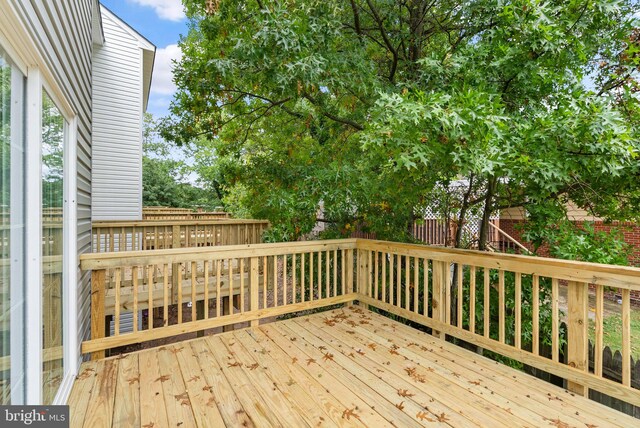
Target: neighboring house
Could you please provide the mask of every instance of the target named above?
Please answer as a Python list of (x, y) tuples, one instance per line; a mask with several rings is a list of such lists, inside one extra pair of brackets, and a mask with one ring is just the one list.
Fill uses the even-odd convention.
[(94, 46), (92, 74), (93, 78), (92, 93), (93, 98), (92, 143), (92, 220), (142, 220), (142, 113), (146, 108), (149, 95), (155, 52), (155, 46), (102, 5), (101, 10), (104, 44)]
[[(595, 231), (602, 232), (609, 232), (615, 228), (621, 231), (625, 242), (633, 248), (629, 258), (629, 264), (633, 266), (640, 266), (640, 225), (632, 222), (616, 222), (606, 223), (602, 218), (596, 217), (569, 201), (567, 205), (567, 218), (571, 221), (579, 225), (589, 222), (593, 225)], [(526, 216), (523, 208), (510, 208), (512, 209), (503, 210), (500, 215), (499, 227), (527, 247), (531, 248), (531, 245), (522, 239), (521, 232), (521, 227), (526, 221)], [(538, 254), (545, 255), (549, 254), (543, 247)], [(640, 293), (637, 293), (637, 298), (640, 302)]]
[[(0, 404), (47, 404), (65, 402), (81, 360), (80, 343), (89, 336), (90, 297), (89, 274), (79, 271), (78, 255), (91, 251), (91, 218), (116, 217), (115, 213), (126, 212), (126, 218), (140, 218), (141, 202), (141, 134), (142, 114), (148, 98), (154, 54), (153, 46), (95, 0), (50, 1), (40, 0), (2, 0), (0, 4), (0, 159), (2, 163), (0, 178), (1, 232), (0, 241)], [(105, 196), (107, 188), (118, 200)]]

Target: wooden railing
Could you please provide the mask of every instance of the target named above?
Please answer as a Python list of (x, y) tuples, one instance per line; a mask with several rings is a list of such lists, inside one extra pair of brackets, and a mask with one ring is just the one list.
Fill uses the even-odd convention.
[(187, 208), (153, 207), (144, 207), (142, 211), (142, 219), (145, 220), (222, 220), (230, 218), (230, 214), (222, 211), (204, 212), (206, 211), (197, 211), (197, 212)]
[(269, 222), (265, 220), (178, 221), (93, 221), (93, 252), (98, 253), (119, 251), (135, 251), (176, 248), (200, 247), (260, 243), (263, 232), (269, 227)]
[[(630, 290), (640, 290), (640, 269), (525, 256), (419, 246), (377, 241), (357, 240), (358, 273), (357, 278), (359, 301), (431, 328), (437, 337), (451, 336), (566, 379), (568, 390), (584, 395), (591, 388), (635, 405), (640, 405), (640, 391), (631, 387), (630, 371), (631, 361)], [(622, 350), (622, 384), (604, 378), (602, 371), (604, 300), (604, 287), (618, 289), (622, 298), (621, 312)], [(589, 284), (595, 284), (594, 331), (596, 351), (593, 372), (589, 368), (588, 352), (589, 322)], [(566, 336), (566, 364), (561, 361), (562, 338)], [(566, 295), (566, 309), (560, 310), (560, 295)], [(544, 356), (542, 350), (548, 342), (551, 348), (550, 357)], [(560, 332), (562, 320), (566, 323), (566, 334)]]
[[(358, 239), (342, 240), (249, 245), (214, 248), (167, 250), (155, 252), (110, 253), (81, 256), (81, 269), (92, 270), (92, 339), (83, 343), (82, 350), (100, 359), (104, 350), (129, 344), (248, 321), (255, 325), (260, 319), (354, 300), (429, 328), (435, 336), (455, 338), (566, 379), (568, 390), (584, 395), (591, 388), (634, 405), (640, 405), (640, 390), (631, 387), (631, 357), (630, 291), (640, 289), (640, 269), (551, 259)], [(622, 383), (603, 377), (602, 352), (604, 345), (604, 287), (617, 289), (621, 295)], [(105, 309), (112, 300), (115, 319), (124, 311), (161, 308), (160, 324), (147, 326), (140, 330), (134, 325), (134, 333), (120, 334), (117, 324), (114, 337), (105, 337)], [(595, 286), (592, 333), (596, 348), (594, 366), (589, 368), (589, 283)], [(177, 303), (177, 321), (167, 318), (169, 302)], [(186, 301), (207, 302), (202, 309), (182, 307)], [(234, 311), (230, 296), (238, 296)]]
[[(92, 270), (91, 340), (83, 343), (83, 353), (93, 353), (92, 358), (101, 358), (106, 349), (223, 326), (250, 321), (254, 325), (258, 319), (354, 300), (353, 287), (353, 256), (356, 240), (251, 245), (81, 255), (81, 269)], [(150, 321), (142, 329), (138, 329), (139, 311), (146, 310), (150, 319), (154, 309), (159, 310), (159, 326)], [(133, 312), (133, 332), (121, 334), (119, 323), (120, 315), (124, 312)], [(114, 336), (106, 337), (106, 316), (112, 314), (115, 323)], [(176, 305), (177, 317), (170, 317), (169, 305)], [(185, 306), (190, 301), (191, 307)]]

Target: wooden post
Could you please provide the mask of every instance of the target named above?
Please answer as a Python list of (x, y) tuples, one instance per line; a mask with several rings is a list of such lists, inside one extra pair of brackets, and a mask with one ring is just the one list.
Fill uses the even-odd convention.
[[(367, 289), (369, 285), (369, 251), (358, 249), (357, 252), (357, 259), (358, 265), (356, 282), (357, 288), (356, 288), (358, 293), (364, 296), (368, 296)], [(363, 305), (364, 307), (368, 309), (368, 305)]]
[[(250, 279), (249, 283), (250, 303), (250, 311), (254, 312), (258, 311), (259, 307), (259, 275), (258, 258), (253, 256), (250, 260)], [(252, 320), (250, 323), (251, 327), (257, 327), (259, 324), (259, 320)]]
[[(99, 339), (105, 337), (105, 272), (104, 268), (99, 270), (93, 270), (91, 276), (91, 336), (92, 340)], [(98, 351), (91, 354), (91, 360), (97, 360), (105, 357), (105, 351)]]
[[(346, 293), (349, 294), (354, 292), (354, 251), (356, 250), (351, 249), (347, 249), (345, 253), (345, 260), (344, 260), (346, 272)], [(347, 302), (347, 306), (353, 305), (353, 302)]]
[[(572, 282), (568, 282), (568, 316), (567, 320), (568, 340), (568, 365), (583, 371), (588, 371), (588, 283)], [(577, 394), (588, 396), (588, 388), (583, 385), (573, 382), (567, 381), (567, 389)]]
[[(181, 268), (180, 263), (172, 263), (172, 272), (171, 295), (171, 304), (176, 304), (177, 298), (177, 288), (178, 278), (181, 273)], [(172, 225), (172, 248), (176, 249), (181, 247), (180, 225)]]
[[(445, 322), (446, 316), (446, 295), (448, 287), (446, 279), (448, 277), (447, 272), (449, 268), (448, 263), (434, 260), (433, 262), (433, 280), (432, 303), (432, 316), (435, 321)], [(432, 335), (436, 337), (444, 339), (446, 334), (436, 330), (433, 330)]]

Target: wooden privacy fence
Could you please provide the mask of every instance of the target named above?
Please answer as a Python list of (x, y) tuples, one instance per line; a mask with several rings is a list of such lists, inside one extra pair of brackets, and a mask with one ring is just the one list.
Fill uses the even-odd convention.
[(455, 235), (451, 230), (446, 221), (437, 219), (423, 219), (419, 221), (415, 221), (411, 224), (410, 231), (413, 237), (418, 240), (430, 245), (446, 245), (452, 241)]
[[(568, 389), (584, 396), (592, 389), (634, 405), (640, 405), (640, 391), (631, 385), (631, 363), (630, 290), (640, 290), (640, 269), (542, 258), (359, 239), (246, 245), (214, 248), (81, 255), (82, 270), (92, 270), (92, 339), (83, 343), (83, 350), (98, 358), (105, 349), (245, 321), (256, 323), (258, 319), (354, 300), (429, 328), (437, 338), (453, 337), (566, 379)], [(620, 382), (608, 379), (603, 366), (604, 334), (604, 287), (616, 288), (622, 296), (621, 314), (622, 350)], [(120, 335), (117, 325), (114, 337), (105, 337), (104, 320), (106, 303), (110, 298), (114, 301), (114, 313), (162, 306), (164, 313), (164, 325)], [(595, 346), (593, 368), (589, 363), (589, 283), (595, 286), (594, 330)], [(190, 319), (185, 321), (180, 304), (186, 300), (207, 302), (201, 315), (192, 306)], [(171, 325), (166, 315), (169, 302), (174, 293), (179, 312), (177, 323)], [(222, 303), (219, 298), (238, 294), (239, 300), (235, 314), (230, 301)], [(560, 311), (561, 289), (567, 297), (566, 311)], [(546, 358), (540, 350), (549, 343), (552, 355)], [(276, 293), (274, 301), (266, 298), (271, 293)], [(561, 331), (561, 322), (566, 323), (566, 331)]]
[(98, 253), (120, 251), (136, 251), (174, 248), (205, 247), (224, 245), (248, 244), (261, 242), (262, 234), (269, 226), (269, 222), (265, 220), (231, 220), (209, 221), (94, 221), (92, 230), (93, 236), (93, 252)]
[[(83, 343), (82, 350), (96, 358), (104, 357), (104, 350), (125, 345), (248, 321), (255, 325), (258, 319), (354, 300), (353, 287), (353, 257), (356, 240), (249, 245), (208, 248), (177, 249), (157, 251), (90, 254), (81, 256), (81, 269), (92, 270), (91, 340)], [(156, 308), (162, 311), (163, 326), (155, 328), (151, 321), (144, 329), (138, 329), (137, 317), (140, 310), (148, 309), (149, 313)], [(121, 334), (119, 323), (120, 315), (124, 312), (133, 312), (133, 332)], [(113, 337), (105, 337), (105, 317), (113, 311), (115, 326)], [(170, 304), (177, 304), (177, 317), (174, 321), (168, 317)], [(186, 314), (183, 303), (193, 302)], [(284, 278), (292, 278), (290, 285)], [(230, 296), (238, 297), (234, 303)]]

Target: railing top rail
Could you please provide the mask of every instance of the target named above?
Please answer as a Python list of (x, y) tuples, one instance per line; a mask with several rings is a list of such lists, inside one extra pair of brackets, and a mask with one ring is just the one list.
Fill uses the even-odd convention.
[(214, 219), (208, 220), (202, 220), (198, 219), (192, 220), (173, 219), (153, 220), (146, 219), (144, 220), (137, 220), (133, 221), (129, 220), (108, 220), (92, 221), (93, 228), (126, 227), (162, 226), (186, 225), (184, 226), (201, 225), (231, 225), (254, 224), (269, 224), (269, 220), (245, 219), (222, 219), (218, 220)]
[(356, 239), (344, 239), (340, 240), (311, 241), (261, 244), (228, 245), (224, 246), (201, 247), (170, 249), (146, 251), (131, 251), (83, 254), (79, 257), (82, 270), (103, 269), (113, 267), (138, 266), (153, 264), (176, 263), (184, 261), (216, 260), (230, 258), (242, 258), (300, 253), (314, 251), (325, 251), (337, 249), (351, 249), (356, 248)]
[(504, 270), (526, 274), (532, 274), (566, 280), (613, 286), (634, 290), (640, 290), (640, 268), (575, 261), (523, 255), (489, 253), (477, 250), (468, 250), (374, 240), (358, 239), (357, 248), (375, 251), (384, 251), (392, 253), (401, 253), (411, 256), (421, 257), (429, 259)]
[(361, 239), (352, 239), (296, 242), (265, 244), (249, 244), (207, 247), (183, 248), (147, 251), (130, 251), (107, 253), (84, 254), (80, 256), (81, 268), (85, 270), (122, 266), (129, 266), (159, 263), (172, 263), (184, 260), (212, 260), (226, 258), (290, 254), (311, 251), (321, 251), (340, 248), (351, 248), (396, 253), (435, 260), (541, 276), (564, 280), (606, 285), (640, 291), (640, 268), (547, 258), (522, 255), (489, 253), (476, 250), (468, 250), (375, 240)]

